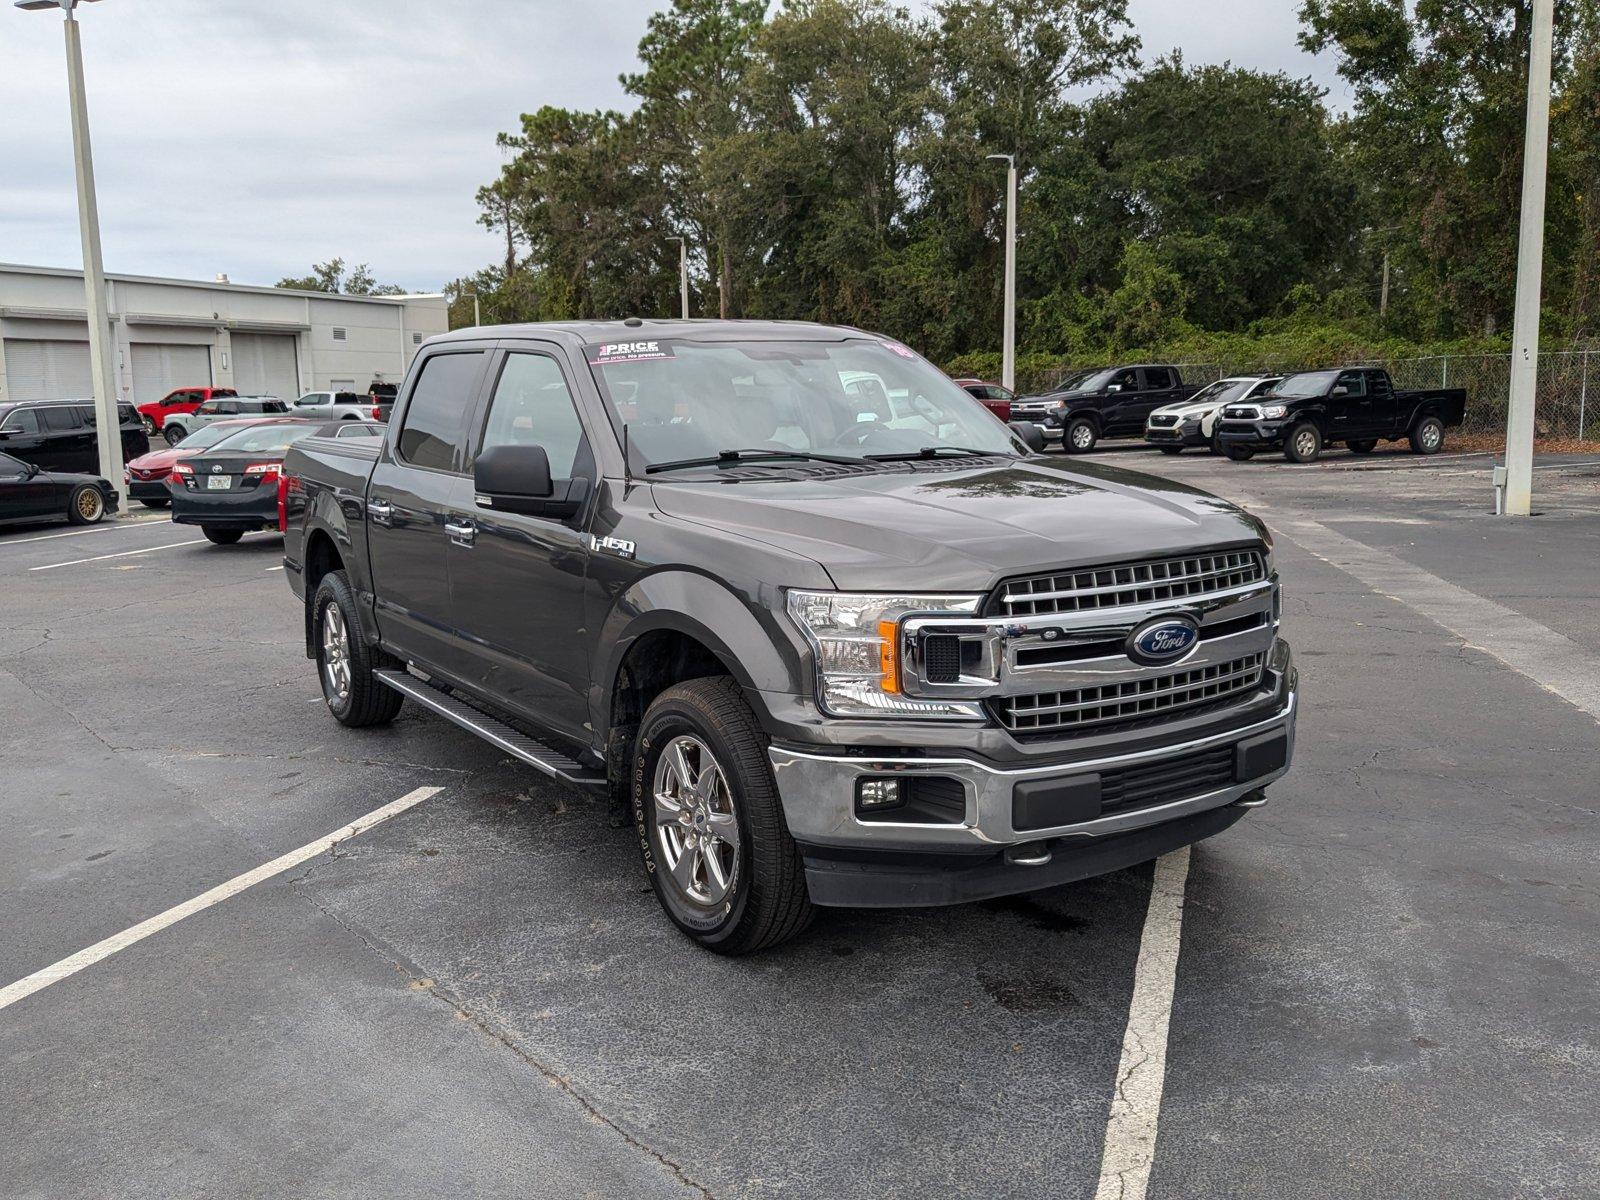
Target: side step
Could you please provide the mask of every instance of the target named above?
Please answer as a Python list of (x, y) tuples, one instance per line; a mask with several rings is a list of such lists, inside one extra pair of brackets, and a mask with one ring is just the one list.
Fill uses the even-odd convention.
[(602, 772), (585, 766), (558, 750), (492, 716), (442, 685), (422, 680), (404, 670), (384, 669), (373, 673), (383, 682), (419, 704), (552, 777), (581, 787), (604, 788), (607, 780)]

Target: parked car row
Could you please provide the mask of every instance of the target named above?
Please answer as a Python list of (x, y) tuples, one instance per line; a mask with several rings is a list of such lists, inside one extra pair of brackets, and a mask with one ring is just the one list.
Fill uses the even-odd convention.
[[(1177, 367), (1164, 364), (1133, 364), (1076, 373), (1047, 395), (1011, 399), (1007, 417), (1036, 424), (1046, 443), (1060, 443), (1068, 453), (1087, 453), (1104, 437), (1142, 437), (1147, 444), (1171, 455), (1190, 447), (1205, 447), (1239, 461), (1263, 450), (1281, 450), (1292, 462), (1314, 462), (1328, 445), (1345, 445), (1355, 454), (1370, 453), (1380, 442), (1406, 440), (1417, 454), (1434, 454), (1443, 447), (1446, 429), (1462, 425), (1466, 401), (1464, 388), (1399, 391), (1383, 368), (1335, 368), (1278, 376), (1232, 376), (1196, 390), (1184, 384)], [(960, 380), (970, 390), (982, 381)]]

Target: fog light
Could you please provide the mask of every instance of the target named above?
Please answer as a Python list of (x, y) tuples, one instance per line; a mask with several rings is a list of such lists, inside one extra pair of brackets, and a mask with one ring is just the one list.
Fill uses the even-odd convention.
[(899, 806), (903, 801), (904, 794), (900, 780), (888, 778), (868, 778), (859, 781), (857, 790), (856, 807), (859, 812), (879, 811)]

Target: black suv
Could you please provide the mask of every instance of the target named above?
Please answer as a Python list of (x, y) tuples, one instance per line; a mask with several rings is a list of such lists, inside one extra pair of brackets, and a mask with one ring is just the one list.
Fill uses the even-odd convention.
[(1061, 439), (1068, 453), (1088, 453), (1101, 437), (1142, 437), (1147, 419), (1154, 409), (1187, 399), (1196, 389), (1184, 384), (1177, 368), (1169, 365), (1135, 364), (1082, 372), (1065, 380), (1057, 390), (1044, 396), (1027, 398), (1012, 405), (1012, 418), (1042, 422), (1046, 440)]
[[(95, 404), (89, 400), (37, 400), (0, 404), (0, 451), (45, 470), (97, 474), (99, 467)], [(119, 402), (124, 461), (148, 453), (150, 445), (138, 414), (130, 403)]]

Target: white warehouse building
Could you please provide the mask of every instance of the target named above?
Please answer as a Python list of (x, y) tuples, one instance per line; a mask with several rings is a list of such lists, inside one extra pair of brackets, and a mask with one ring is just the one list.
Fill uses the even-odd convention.
[[(156, 401), (178, 387), (231, 387), (242, 395), (271, 395), (290, 401), (305, 392), (323, 390), (366, 392), (374, 381), (399, 384), (421, 342), (448, 329), (447, 303), (442, 295), (352, 296), (234, 284), (221, 275), (212, 283), (126, 275), (107, 275), (115, 379), (120, 396), (137, 404)], [(82, 271), (0, 263), (0, 402), (93, 396)]]

